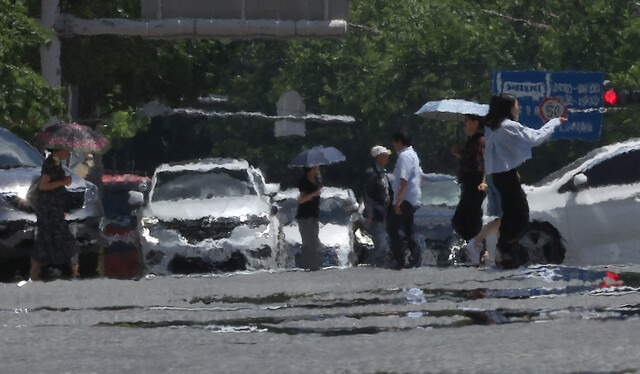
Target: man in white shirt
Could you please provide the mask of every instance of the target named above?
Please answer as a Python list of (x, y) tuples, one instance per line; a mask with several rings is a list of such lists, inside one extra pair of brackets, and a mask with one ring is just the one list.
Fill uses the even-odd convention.
[(393, 174), (394, 175), (393, 188), (394, 193), (393, 208), (388, 218), (388, 228), (391, 249), (395, 263), (395, 269), (403, 269), (406, 264), (406, 255), (399, 232), (402, 228), (411, 256), (408, 266), (413, 267), (420, 264), (420, 256), (419, 247), (413, 238), (413, 230), (414, 214), (421, 202), (421, 186), (422, 172), (419, 159), (411, 144), (411, 138), (404, 129), (393, 134), (393, 145), (398, 157)]

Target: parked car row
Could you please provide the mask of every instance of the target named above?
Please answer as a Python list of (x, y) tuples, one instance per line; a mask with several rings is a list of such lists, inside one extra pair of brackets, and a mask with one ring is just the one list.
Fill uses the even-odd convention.
[[(182, 274), (295, 267), (301, 243), (295, 215), (297, 210), (298, 189), (280, 190), (279, 184), (267, 183), (260, 170), (243, 160), (212, 158), (197, 161), (165, 164), (158, 167), (152, 178), (130, 175), (105, 175), (103, 179), (105, 212), (96, 186), (66, 168), (73, 181), (68, 188), (71, 204), (67, 220), (81, 250), (81, 267), (85, 276), (98, 275), (98, 266), (106, 276), (131, 277), (144, 271), (157, 274)], [(583, 265), (640, 262), (640, 237), (636, 233), (640, 200), (640, 139), (632, 140), (599, 148), (552, 174), (534, 186), (524, 186), (529, 202), (532, 222), (518, 243), (528, 252), (530, 263), (556, 263)], [(44, 158), (36, 149), (7, 130), (0, 128), (0, 278), (10, 280), (28, 274), (29, 255), (33, 242), (36, 217), (26, 200), (26, 195), (33, 178), (39, 175)], [(422, 188), (422, 204), (415, 216), (415, 237), (422, 247), (422, 265), (449, 265), (461, 262), (457, 251), (464, 243), (453, 231), (450, 221), (459, 199), (459, 189), (454, 176), (438, 174), (424, 174)], [(373, 244), (361, 225), (362, 206), (351, 189), (324, 187), (321, 194), (319, 238), (323, 244), (323, 266), (353, 266), (362, 262)]]

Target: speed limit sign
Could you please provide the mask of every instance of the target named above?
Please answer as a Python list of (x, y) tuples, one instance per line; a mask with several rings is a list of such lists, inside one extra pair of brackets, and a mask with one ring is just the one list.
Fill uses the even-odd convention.
[(564, 117), (567, 115), (568, 111), (565, 105), (557, 98), (545, 98), (540, 105), (539, 109), (540, 115), (545, 122), (558, 117)]

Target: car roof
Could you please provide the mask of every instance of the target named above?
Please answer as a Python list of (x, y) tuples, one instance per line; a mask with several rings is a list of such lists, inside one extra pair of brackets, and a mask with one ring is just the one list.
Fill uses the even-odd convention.
[(633, 138), (620, 142), (600, 147), (589, 152), (585, 155), (568, 164), (560, 169), (550, 174), (534, 185), (541, 186), (562, 178), (573, 170), (588, 167), (596, 162), (610, 158), (619, 154), (627, 152), (632, 149), (640, 148), (640, 138)]
[(225, 158), (209, 158), (203, 159), (162, 164), (156, 168), (156, 173), (161, 172), (188, 171), (196, 171), (209, 170), (218, 168), (222, 168), (234, 170), (244, 170), (250, 168), (249, 164), (246, 160)]
[(14, 134), (6, 128), (0, 127), (0, 166), (7, 167), (40, 167), (44, 160), (43, 156), (30, 144)]

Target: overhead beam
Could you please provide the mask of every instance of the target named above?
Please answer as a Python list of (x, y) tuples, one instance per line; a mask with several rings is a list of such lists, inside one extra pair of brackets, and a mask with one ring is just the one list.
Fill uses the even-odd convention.
[(349, 7), (349, 0), (220, 0), (141, 0), (141, 19), (198, 18), (239, 19), (315, 20), (348, 19)]
[(55, 30), (62, 36), (69, 37), (79, 35), (87, 36), (106, 35), (137, 36), (154, 39), (176, 39), (180, 38), (225, 39), (273, 38), (278, 39), (346, 37), (349, 23), (345, 20), (279, 20), (263, 19), (259, 20), (249, 19), (206, 19), (202, 18), (188, 19), (178, 18), (153, 20), (101, 19), (90, 20), (78, 18), (70, 15), (59, 15), (55, 25)]

